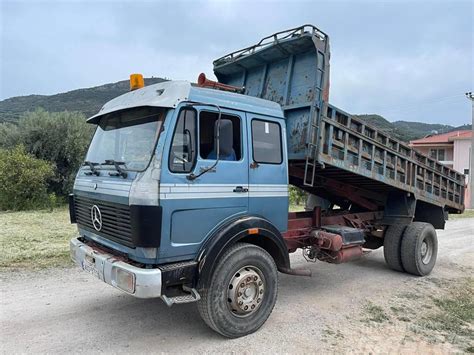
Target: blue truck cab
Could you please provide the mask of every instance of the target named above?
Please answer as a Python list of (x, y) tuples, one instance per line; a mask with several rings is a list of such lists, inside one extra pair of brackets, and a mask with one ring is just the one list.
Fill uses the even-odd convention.
[[(281, 232), (287, 230), (288, 194), (288, 178), (286, 152), (285, 127), (281, 107), (273, 102), (239, 94), (192, 86), (188, 81), (168, 81), (127, 93), (107, 103), (98, 114), (90, 118), (88, 122), (97, 124), (97, 130), (92, 140), (85, 164), (78, 172), (72, 197), (75, 217), (81, 237), (120, 252), (134, 262), (146, 265), (154, 265), (192, 260), (212, 234), (232, 221), (255, 216), (265, 219)], [(217, 155), (216, 128), (221, 121), (219, 161)], [(111, 160), (110, 164), (96, 164)]]
[(288, 179), (285, 123), (280, 105), (270, 101), (235, 93), (194, 86), (184, 81), (169, 81), (145, 87), (125, 94), (105, 104), (98, 114), (88, 119), (89, 123), (98, 125), (84, 163), (78, 173), (70, 200), (71, 220), (78, 225), (79, 236), (71, 241), (71, 256), (76, 263), (110, 285), (137, 297), (146, 298), (161, 297), (169, 304), (200, 300), (200, 296), (196, 288), (201, 274), (208, 276), (226, 244), (250, 238), (254, 232), (255, 243), (268, 246), (283, 269), (289, 266), (286, 246), (280, 234), (287, 230), (288, 212)]
[[(314, 26), (305, 25), (265, 37), (255, 45), (229, 54), (214, 61), (214, 72), (219, 82), (209, 81), (201, 73), (197, 85), (183, 81), (169, 81), (145, 87), (140, 75), (131, 75), (131, 91), (108, 102), (88, 122), (97, 126), (83, 165), (78, 172), (69, 202), (71, 222), (78, 225), (78, 236), (70, 241), (71, 258), (79, 267), (127, 294), (141, 298), (160, 298), (168, 305), (197, 301), (200, 315), (208, 326), (224, 336), (234, 338), (254, 332), (267, 320), (276, 302), (278, 286), (278, 272), (309, 277), (309, 269), (291, 269), (289, 254), (301, 249), (306, 260), (342, 263), (362, 257), (367, 249), (383, 248), (385, 261), (391, 269), (420, 276), (428, 275), (435, 265), (437, 254), (436, 228), (444, 228), (447, 213), (463, 213), (465, 180), (463, 175), (414, 150), (405, 143), (329, 104), (329, 37)], [(288, 189), (289, 183), (308, 193), (307, 211), (289, 212)]]

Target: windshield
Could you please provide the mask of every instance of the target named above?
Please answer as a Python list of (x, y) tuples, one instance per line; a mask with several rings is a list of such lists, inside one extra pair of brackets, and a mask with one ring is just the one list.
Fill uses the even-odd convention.
[(112, 160), (123, 164), (123, 170), (142, 171), (146, 169), (153, 154), (154, 147), (162, 125), (165, 115), (166, 109), (161, 108), (141, 107), (112, 113), (108, 114), (101, 118), (89, 148), (86, 158), (86, 162), (102, 164)]

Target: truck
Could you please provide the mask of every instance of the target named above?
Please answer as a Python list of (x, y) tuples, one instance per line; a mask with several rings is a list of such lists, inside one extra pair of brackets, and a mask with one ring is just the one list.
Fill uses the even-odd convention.
[[(257, 331), (270, 316), (277, 298), (279, 273), (310, 277), (310, 269), (292, 268), (289, 255), (300, 248), (305, 259), (339, 264), (360, 258), (367, 252), (382, 247), (386, 263), (390, 269), (419, 276), (429, 275), (435, 264), (438, 250), (436, 229), (443, 229), (449, 213), (462, 213), (465, 187), (463, 175), (414, 150), (407, 144), (334, 106), (329, 104), (329, 36), (314, 26), (304, 25), (266, 37), (256, 44), (214, 60), (213, 66), (218, 82), (209, 80), (201, 73), (197, 85), (184, 81), (171, 81), (145, 86), (141, 75), (131, 75), (131, 91), (108, 102), (86, 122), (97, 126), (83, 165), (79, 170), (69, 200), (70, 220), (78, 225), (78, 235), (70, 241), (71, 258), (78, 266), (111, 286), (137, 298), (161, 298), (168, 306), (196, 301), (201, 318), (210, 328), (226, 337), (237, 338)], [(289, 212), (289, 184), (303, 190), (309, 195), (305, 211)]]

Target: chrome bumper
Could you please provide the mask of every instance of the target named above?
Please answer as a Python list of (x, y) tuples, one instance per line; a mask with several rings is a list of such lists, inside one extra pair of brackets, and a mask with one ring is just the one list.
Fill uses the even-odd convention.
[(115, 256), (82, 243), (77, 237), (70, 240), (70, 247), (71, 257), (74, 262), (84, 270), (92, 274), (106, 283), (120, 290), (138, 298), (152, 298), (161, 297), (162, 274), (160, 269), (143, 269), (129, 264), (119, 259)]

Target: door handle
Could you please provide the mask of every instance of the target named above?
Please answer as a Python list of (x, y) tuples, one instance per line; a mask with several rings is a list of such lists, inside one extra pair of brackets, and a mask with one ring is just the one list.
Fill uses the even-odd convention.
[(243, 193), (248, 192), (248, 188), (245, 188), (241, 186), (238, 186), (234, 188), (233, 192), (239, 193)]

